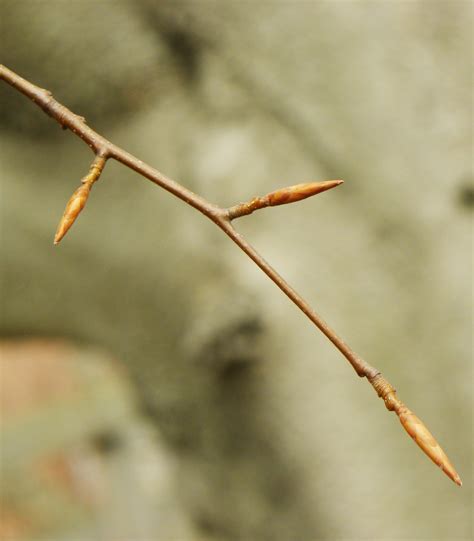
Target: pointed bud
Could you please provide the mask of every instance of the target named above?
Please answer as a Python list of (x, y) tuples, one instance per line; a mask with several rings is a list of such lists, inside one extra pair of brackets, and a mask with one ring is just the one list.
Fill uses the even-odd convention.
[(100, 177), (102, 171), (106, 163), (107, 159), (104, 154), (98, 154), (95, 158), (90, 167), (89, 172), (82, 180), (82, 184), (72, 195), (67, 204), (55, 234), (54, 243), (56, 246), (65, 235), (72, 225), (84, 207), (89, 196), (92, 186)]
[(395, 412), (399, 418), (402, 425), (415, 442), (432, 461), (451, 479), (459, 486), (462, 486), (462, 482), (454, 467), (443, 450), (434, 437), (421, 420), (403, 404), (396, 394), (395, 390), (385, 378), (381, 374), (377, 374), (374, 378), (368, 378), (378, 395), (383, 399), (388, 410)]
[(72, 195), (67, 204), (57, 229), (54, 240), (54, 244), (57, 245), (65, 235), (72, 225), (84, 207), (87, 201), (90, 192), (91, 186), (90, 184), (83, 184)]
[(274, 191), (264, 197), (263, 199), (267, 200), (269, 206), (274, 206), (296, 202), (333, 188), (343, 183), (343, 180), (331, 180), (329, 181), (306, 183), (291, 186)]
[(335, 187), (343, 183), (343, 180), (331, 180), (329, 181), (306, 183), (285, 187), (270, 193), (262, 197), (256, 197), (245, 203), (241, 203), (227, 209), (227, 213), (230, 220), (253, 213), (255, 211), (266, 207), (292, 203), (312, 196)]
[(422, 421), (404, 405), (397, 413), (401, 423), (405, 429), (417, 444), (434, 463), (459, 486), (462, 486), (462, 482), (454, 467), (441, 447)]

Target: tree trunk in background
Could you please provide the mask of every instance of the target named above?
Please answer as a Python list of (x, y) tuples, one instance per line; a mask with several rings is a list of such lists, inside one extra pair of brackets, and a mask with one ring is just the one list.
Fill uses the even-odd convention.
[[(470, 280), (468, 215), (473, 202), (470, 174), (470, 2), (408, 2), (220, 3), (194, 2), (162, 5), (146, 1), (113, 3), (12, 2), (3, 0), (3, 63), (50, 91), (105, 136), (211, 200), (227, 205), (297, 182), (344, 177), (345, 186), (315, 199), (242, 219), (238, 226), (265, 256), (358, 351), (392, 380), (408, 404), (426, 420), (463, 474), (470, 466), (470, 428), (460, 426), (470, 399), (469, 366), (470, 329), (466, 291)], [(90, 152), (22, 97), (1, 86), (3, 278), (1, 332), (5, 335), (54, 335), (104, 347), (123, 360), (137, 384), (137, 390), (178, 467), (175, 481), (183, 510), (195, 527), (195, 538), (237, 539), (394, 538), (468, 538), (470, 487), (457, 493), (409, 442), (366, 385), (361, 385), (344, 360), (210, 222), (118, 164), (109, 163), (83, 214), (60, 247), (52, 248), (53, 233), (66, 201), (90, 165)]]

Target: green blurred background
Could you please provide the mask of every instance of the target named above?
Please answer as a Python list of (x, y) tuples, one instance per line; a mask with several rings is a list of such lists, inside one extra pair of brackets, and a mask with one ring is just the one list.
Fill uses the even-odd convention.
[(343, 177), (344, 186), (298, 204), (266, 210), (238, 221), (238, 228), (338, 331), (359, 354), (381, 370), (438, 438), (465, 482), (460, 490), (418, 450), (364, 380), (360, 380), (334, 347), (218, 229), (192, 209), (118, 163), (109, 163), (79, 220), (58, 248), (51, 241), (65, 203), (92, 161), (89, 149), (7, 85), (0, 84), (1, 271), (2, 540), (127, 540), (134, 541), (376, 539), (472, 539), (472, 207), (472, 1), (196, 1), (192, 2), (0, 0), (0, 61), (33, 82), (44, 87), (106, 137), (212, 201), (227, 206), (288, 184)]

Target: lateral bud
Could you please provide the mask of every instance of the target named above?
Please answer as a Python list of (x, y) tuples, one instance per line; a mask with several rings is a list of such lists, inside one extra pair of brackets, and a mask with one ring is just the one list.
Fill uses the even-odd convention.
[(84, 208), (88, 198), (93, 184), (98, 180), (106, 162), (106, 158), (102, 156), (97, 156), (94, 160), (87, 175), (81, 180), (82, 184), (71, 196), (66, 206), (62, 217), (57, 228), (54, 239), (54, 245), (57, 245), (70, 229), (80, 213)]
[(338, 186), (343, 183), (343, 180), (328, 180), (330, 181), (315, 182), (298, 184), (280, 189), (270, 193), (263, 198), (268, 200), (268, 206), (274, 206), (296, 202), (323, 192)]
[(320, 193), (338, 186), (344, 182), (343, 180), (330, 180), (319, 182), (303, 183), (279, 189), (261, 197), (256, 197), (247, 202), (236, 205), (228, 209), (228, 216), (230, 220), (250, 214), (257, 210), (271, 206), (276, 206), (296, 202)]
[(395, 390), (381, 374), (377, 374), (374, 378), (369, 378), (369, 381), (376, 391), (379, 397), (383, 399), (388, 410), (395, 411), (402, 425), (406, 431), (429, 458), (452, 480), (459, 486), (462, 486), (462, 481), (449, 459), (437, 441), (422, 421), (410, 410), (405, 405), (397, 396)]

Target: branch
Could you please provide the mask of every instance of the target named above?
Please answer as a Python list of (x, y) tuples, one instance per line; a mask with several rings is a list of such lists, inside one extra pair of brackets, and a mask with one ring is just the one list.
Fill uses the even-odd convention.
[(266, 207), (295, 202), (342, 184), (342, 180), (302, 184), (291, 186), (228, 208), (221, 208), (189, 190), (109, 141), (90, 128), (83, 117), (77, 115), (55, 100), (50, 92), (29, 82), (4, 66), (0, 64), (0, 78), (34, 102), (65, 129), (69, 129), (89, 146), (96, 155), (89, 172), (82, 180), (82, 186), (75, 191), (68, 203), (56, 233), (54, 243), (58, 243), (72, 225), (84, 206), (90, 193), (93, 183), (97, 181), (108, 159), (112, 158), (140, 174), (196, 209), (222, 229), (314, 324), (336, 347), (346, 358), (359, 376), (367, 378), (378, 394), (384, 401), (387, 409), (396, 413), (405, 429), (429, 458), (443, 470), (459, 487), (463, 483), (448, 458), (426, 427), (397, 397), (393, 388), (377, 370), (357, 355), (311, 307), (262, 257), (234, 228), (232, 220)]

